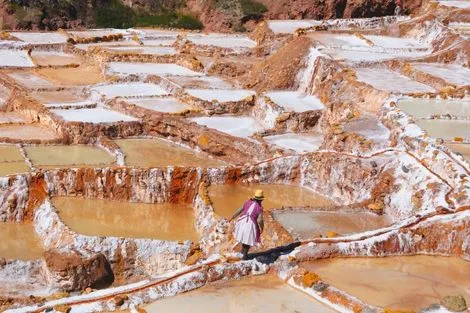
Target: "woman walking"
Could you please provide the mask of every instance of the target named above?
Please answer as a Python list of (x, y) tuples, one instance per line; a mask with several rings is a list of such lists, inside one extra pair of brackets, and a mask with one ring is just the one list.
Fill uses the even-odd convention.
[(256, 190), (254, 197), (245, 202), (243, 206), (236, 211), (230, 220), (231, 221), (238, 217), (235, 225), (234, 236), (237, 241), (242, 244), (243, 261), (247, 259), (250, 247), (261, 243), (260, 236), (264, 228), (263, 213), (262, 201), (264, 200), (264, 195), (262, 190)]

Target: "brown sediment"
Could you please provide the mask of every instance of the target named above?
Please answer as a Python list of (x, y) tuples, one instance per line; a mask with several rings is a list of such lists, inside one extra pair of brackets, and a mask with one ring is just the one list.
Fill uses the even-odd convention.
[(29, 184), (28, 195), (28, 199), (24, 213), (23, 221), (33, 221), (34, 217), (35, 210), (44, 202), (48, 195), (48, 191), (47, 184), (44, 178), (44, 173), (32, 174)]

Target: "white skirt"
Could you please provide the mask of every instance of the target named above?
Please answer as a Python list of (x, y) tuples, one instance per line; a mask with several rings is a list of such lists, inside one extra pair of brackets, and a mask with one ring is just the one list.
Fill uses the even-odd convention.
[(254, 246), (258, 244), (256, 240), (257, 238), (257, 225), (253, 222), (251, 218), (245, 216), (241, 216), (235, 225), (234, 236), (236, 240), (240, 243), (252, 246)]

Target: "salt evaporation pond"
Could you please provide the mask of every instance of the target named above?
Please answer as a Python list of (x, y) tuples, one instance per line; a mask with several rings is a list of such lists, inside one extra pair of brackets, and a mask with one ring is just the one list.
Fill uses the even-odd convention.
[(0, 236), (3, 240), (0, 240), (0, 258), (27, 260), (31, 260), (40, 259), (44, 251), (44, 248), (40, 240), (35, 231), (33, 224), (18, 223), (12, 222), (0, 222)]
[(264, 140), (273, 145), (275, 145), (284, 149), (288, 149), (293, 150), (298, 153), (310, 152), (318, 150), (321, 145), (323, 141), (323, 136), (320, 134), (314, 134), (306, 133), (304, 134), (286, 134), (263, 137)]
[(208, 157), (206, 154), (197, 152), (191, 149), (166, 141), (159, 139), (123, 139), (115, 141), (124, 153), (126, 157), (125, 162), (127, 166), (144, 167), (157, 167), (176, 166), (199, 167), (212, 167), (226, 165), (224, 162)]
[(35, 167), (51, 168), (58, 167), (94, 167), (92, 166), (101, 167), (108, 166), (116, 161), (107, 151), (97, 147), (82, 145), (51, 145), (49, 146), (25, 146), (25, 150), (28, 157)]
[(303, 112), (317, 110), (321, 110), (325, 108), (324, 104), (316, 96), (308, 95), (299, 92), (287, 91), (278, 91), (274, 92), (269, 92), (265, 95), (270, 98), (273, 102), (287, 110), (297, 112)]
[(55, 83), (56, 86), (77, 86), (92, 85), (100, 83), (104, 81), (104, 80), (101, 68), (97, 66), (82, 66), (76, 67), (58, 68), (46, 67), (35, 70), (38, 74), (44, 77), (48, 80)]
[(111, 62), (108, 66), (108, 71), (112, 73), (131, 75), (133, 74), (136, 75), (140, 74), (145, 75), (160, 75), (165, 76), (169, 75), (192, 76), (203, 76), (203, 73), (196, 72), (182, 66), (176, 64), (152, 63), (139, 63), (117, 62)]
[(364, 40), (352, 34), (337, 34), (322, 32), (314, 32), (310, 34), (309, 33), (309, 37), (327, 47), (336, 47), (340, 48), (355, 47), (363, 47), (365, 48), (370, 47), (366, 40)]
[(247, 98), (255, 95), (255, 92), (248, 90), (238, 90), (216, 89), (187, 89), (186, 92), (192, 96), (200, 99), (206, 101), (215, 101), (223, 103), (226, 102), (232, 102), (241, 101)]
[(64, 89), (66, 90), (54, 91), (47, 91), (35, 92), (30, 95), (38, 101), (46, 106), (53, 104), (55, 105), (59, 103), (64, 104), (62, 105), (77, 103), (85, 101), (84, 95), (82, 95), (80, 90), (76, 90)]
[(134, 83), (123, 83), (111, 84), (99, 85), (92, 88), (91, 91), (97, 92), (109, 98), (120, 97), (138, 97), (159, 96), (168, 95), (167, 91), (158, 85), (149, 83), (141, 83), (138, 82)]
[(452, 151), (460, 153), (469, 163), (470, 161), (470, 144), (451, 143), (447, 143), (449, 144), (446, 144)]
[(453, 84), (457, 86), (465, 86), (470, 85), (470, 70), (466, 68), (459, 65), (451, 64), (446, 64), (436, 63), (438, 64), (430, 63), (413, 63), (412, 66), (418, 70), (429, 74), (436, 77), (440, 78), (449, 83)]
[(294, 33), (297, 29), (302, 28), (308, 28), (312, 27), (316, 25), (320, 25), (321, 23), (320, 21), (298, 20), (271, 20), (267, 21), (269, 29), (275, 33), (276, 34), (290, 34)]
[(9, 125), (0, 125), (0, 138), (4, 137), (17, 140), (52, 140), (57, 138), (53, 131), (43, 126), (36, 124), (28, 124), (24, 125), (20, 124), (19, 125), (11, 124), (13, 125), (7, 124)]
[(50, 111), (59, 116), (63, 119), (68, 122), (75, 122), (96, 123), (94, 124), (102, 123), (106, 123), (127, 122), (136, 121), (139, 119), (117, 112), (113, 111), (103, 108), (93, 108), (89, 109), (54, 109)]
[(222, 48), (237, 49), (246, 49), (255, 48), (257, 43), (246, 36), (237, 35), (217, 34), (209, 34), (205, 35), (199, 34), (187, 34), (188, 40), (197, 45), (205, 45), (214, 46)]
[(418, 82), (400, 74), (383, 68), (356, 68), (356, 72), (358, 81), (361, 81), (372, 86), (377, 89), (394, 93), (401, 93), (406, 94), (423, 92), (421, 93), (431, 93), (435, 92), (435, 89), (431, 87)]
[(388, 142), (390, 135), (390, 130), (381, 123), (378, 118), (372, 115), (362, 115), (364, 116), (352, 120), (343, 125), (342, 129), (347, 132), (355, 133), (369, 140), (372, 140), (379, 143)]
[(447, 0), (443, 0), (439, 1), (439, 4), (450, 7), (454, 7), (459, 8), (466, 9), (470, 8), (470, 1), (460, 0), (455, 1)]
[(20, 72), (16, 73), (12, 73), (8, 74), (8, 76), (15, 80), (18, 83), (24, 87), (28, 88), (29, 89), (50, 88), (54, 87), (54, 84), (44, 78), (41, 77), (35, 74), (27, 72)]
[(31, 44), (57, 44), (66, 43), (68, 38), (67, 36), (58, 32), (49, 33), (45, 32), (12, 32), (9, 34), (24, 42)]
[(184, 88), (189, 88), (196, 89), (200, 88), (209, 89), (231, 89), (232, 85), (228, 82), (218, 77), (214, 76), (201, 76), (197, 77), (177, 76), (167, 76), (166, 78), (172, 82)]
[(419, 49), (424, 50), (428, 48), (419, 41), (413, 38), (393, 37), (389, 36), (369, 35), (364, 35), (364, 37), (372, 42), (374, 46), (381, 47), (387, 49), (406, 49), (404, 50)]
[(30, 169), (26, 163), (18, 147), (14, 145), (0, 145), (0, 176), (4, 176), (28, 172)]
[(241, 312), (246, 313), (257, 313), (261, 312), (272, 313), (282, 313), (286, 312), (307, 313), (315, 312), (322, 313), (333, 313), (335, 311), (319, 302), (304, 294), (293, 289), (277, 278), (271, 275), (262, 275), (264, 276), (246, 277), (241, 280), (229, 281), (221, 281), (207, 285), (199, 289), (176, 296), (159, 300), (145, 307), (145, 310), (150, 313), (169, 313), (180, 312), (203, 313), (237, 313)]
[(19, 114), (14, 112), (0, 112), (0, 124), (22, 123), (27, 121)]
[(322, 237), (326, 236), (328, 232), (334, 232), (341, 236), (343, 236), (386, 227), (393, 223), (387, 216), (366, 212), (358, 212), (342, 210), (332, 211), (325, 211), (321, 210), (313, 211), (300, 210), (282, 210), (274, 212), (274, 217), (286, 230), (290, 232), (293, 237), (299, 240), (305, 240)]
[(263, 129), (262, 125), (258, 121), (251, 117), (227, 116), (213, 116), (209, 117), (200, 117), (192, 118), (190, 119), (198, 124), (206, 126), (228, 134), (236, 137), (240, 137), (245, 138), (250, 136)]
[(445, 140), (453, 140), (456, 138), (461, 138), (470, 139), (470, 120), (418, 120), (416, 123), (423, 129), (427, 132), (429, 136), (436, 138), (441, 138)]
[(319, 260), (301, 264), (307, 270), (317, 273), (325, 282), (349, 294), (358, 298), (366, 303), (382, 307), (401, 309), (410, 309), (418, 312), (432, 304), (439, 303), (441, 298), (450, 295), (463, 295), (468, 303), (470, 299), (470, 262), (454, 257), (420, 256), (407, 256), (405, 257), (366, 258), (350, 258)]
[(128, 47), (124, 46), (115, 46), (113, 47), (107, 47), (106, 50), (111, 51), (126, 53), (144, 54), (153, 55), (175, 55), (177, 52), (177, 50), (171, 47), (146, 46), (132, 46)]
[(34, 64), (29, 56), (28, 57), (27, 51), (23, 50), (13, 49), (0, 49), (0, 67), (34, 67)]
[(176, 241), (185, 240), (190, 240), (197, 241), (199, 237), (194, 227), (194, 221), (195, 221), (193, 209), (188, 205), (184, 204), (171, 204), (167, 203), (159, 204), (151, 204), (122, 202), (106, 200), (92, 199), (86, 199), (74, 197), (56, 197), (52, 199), (53, 205), (58, 211), (61, 218), (67, 226), (78, 233), (93, 236), (99, 236), (155, 239)]
[(232, 216), (237, 209), (242, 206), (244, 202), (253, 197), (255, 190), (260, 189), (264, 190), (265, 199), (263, 202), (263, 206), (266, 211), (274, 208), (291, 207), (312, 207), (319, 208), (331, 206), (333, 203), (327, 198), (308, 189), (292, 185), (260, 184), (254, 184), (252, 185), (211, 185), (208, 189), (210, 199), (216, 212), (219, 216), (228, 218)]
[(141, 99), (127, 100), (127, 102), (138, 106), (144, 108), (155, 111), (167, 113), (178, 113), (190, 109), (188, 105), (173, 97), (165, 97), (161, 98)]
[(374, 49), (364, 50), (365, 51), (350, 49), (352, 50), (334, 49), (331, 48), (327, 49), (321, 49), (321, 52), (327, 54), (336, 60), (346, 61), (353, 62), (375, 62), (382, 61), (399, 58), (411, 58), (420, 57), (425, 55), (429, 52), (425, 52), (416, 50), (411, 51), (401, 50), (397, 50), (375, 51)]
[(408, 114), (413, 116), (416, 118), (429, 118), (435, 115), (445, 115), (449, 114), (453, 116), (463, 117), (470, 118), (470, 100), (458, 99), (430, 99), (408, 98), (404, 98), (398, 101), (397, 106), (402, 110)]
[(44, 51), (32, 50), (31, 57), (37, 66), (61, 66), (78, 65), (81, 63), (80, 58), (72, 54), (69, 54), (58, 51)]

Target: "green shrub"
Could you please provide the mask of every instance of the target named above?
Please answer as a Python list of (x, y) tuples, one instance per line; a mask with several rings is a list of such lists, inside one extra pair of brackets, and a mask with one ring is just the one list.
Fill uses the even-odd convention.
[(240, 0), (242, 11), (245, 16), (257, 16), (262, 14), (268, 11), (267, 7), (263, 4), (257, 1), (253, 0)]
[(95, 22), (97, 27), (108, 28), (129, 28), (135, 26), (137, 18), (135, 12), (130, 8), (124, 5), (118, 0), (112, 0), (108, 5), (97, 8), (95, 14)]
[(142, 27), (158, 26), (163, 27), (183, 28), (188, 29), (202, 29), (203, 25), (198, 19), (192, 16), (179, 14), (173, 12), (164, 13), (155, 15), (141, 15), (137, 17), (136, 25)]

